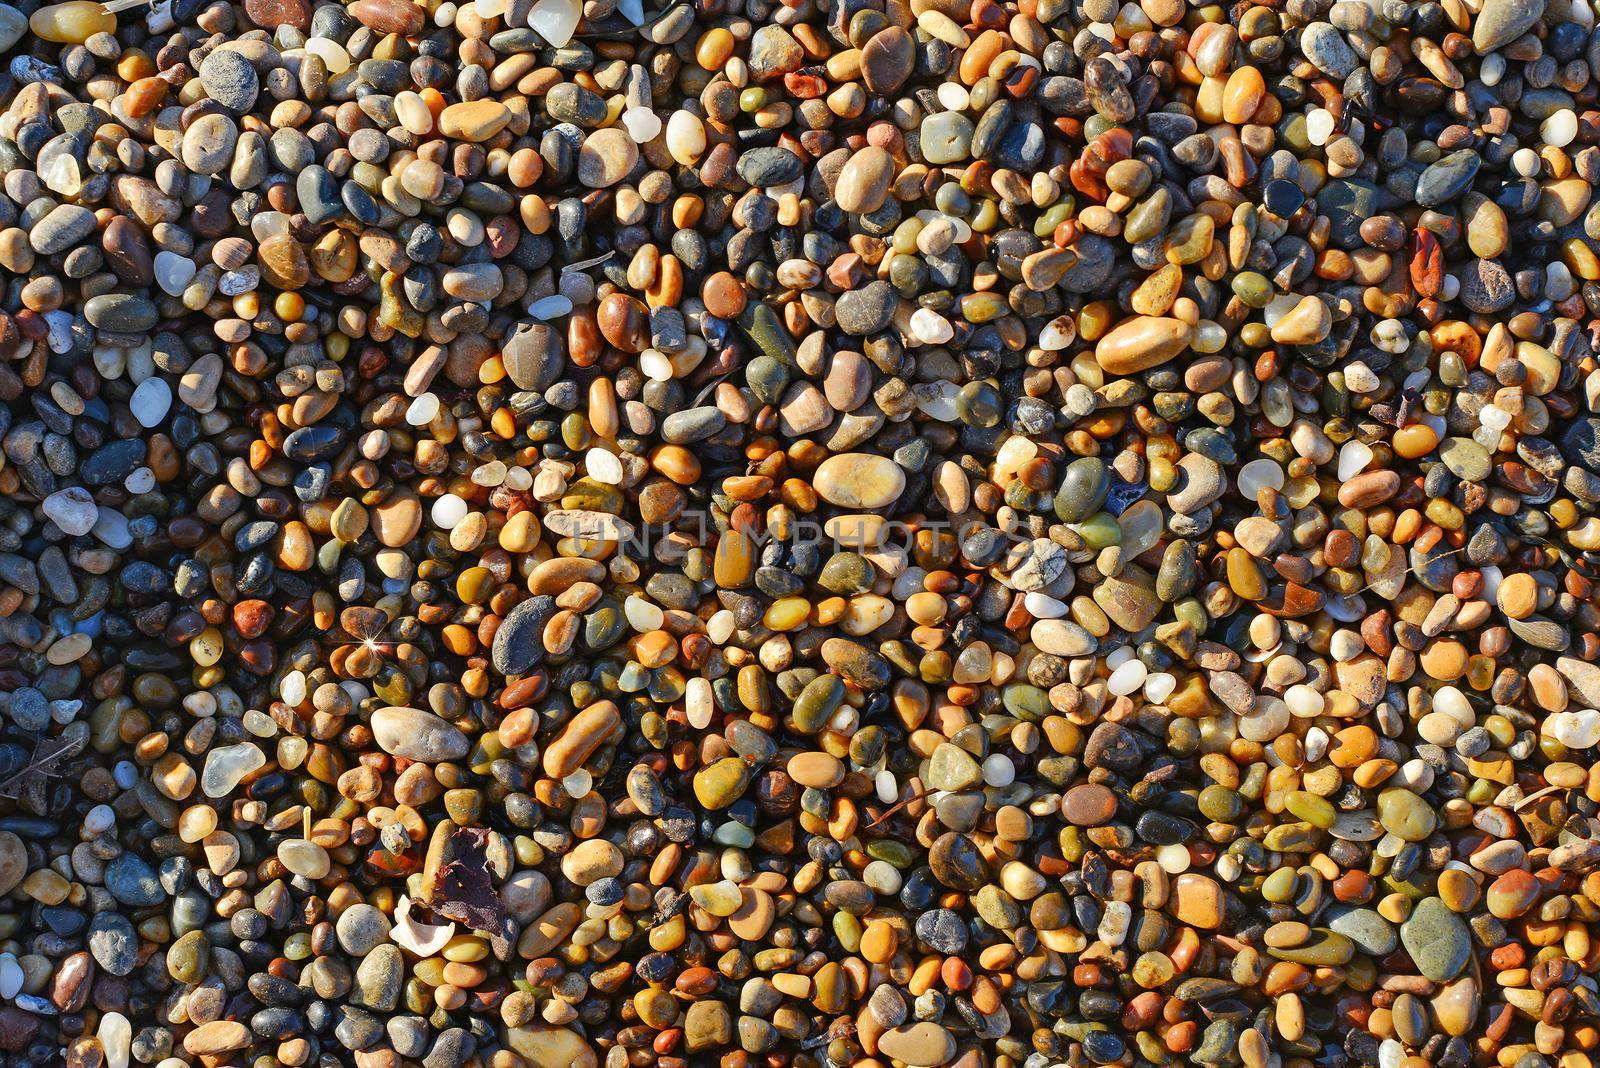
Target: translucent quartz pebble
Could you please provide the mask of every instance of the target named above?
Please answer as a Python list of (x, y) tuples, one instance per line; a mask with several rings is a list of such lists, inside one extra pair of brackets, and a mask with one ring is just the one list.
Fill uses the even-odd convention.
[(1237, 474), (1237, 483), (1239, 491), (1247, 500), (1255, 500), (1262, 487), (1281, 491), (1285, 478), (1283, 470), (1273, 459), (1261, 458), (1246, 463)]
[(661, 118), (648, 108), (637, 107), (626, 110), (621, 118), (632, 140), (638, 144), (644, 144), (652, 140), (661, 133), (663, 126)]
[(554, 47), (563, 47), (571, 41), (581, 16), (581, 0), (539, 0), (529, 14), (528, 25)]
[(941, 344), (953, 338), (954, 329), (947, 319), (928, 308), (919, 308), (910, 317), (911, 334), (923, 343), (932, 345)]
[(1144, 684), (1149, 672), (1142, 662), (1136, 659), (1130, 659), (1114, 670), (1107, 683), (1107, 688), (1113, 695), (1122, 696), (1134, 693)]
[(130, 1021), (123, 1014), (114, 1011), (105, 1013), (100, 1020), (96, 1035), (103, 1049), (105, 1068), (129, 1068), (132, 1031)]
[(47, 167), (44, 176), (46, 185), (53, 191), (64, 196), (75, 196), (82, 188), (81, 172), (76, 160), (71, 155), (61, 155), (54, 158)]
[(180, 296), (198, 272), (195, 263), (187, 257), (165, 250), (156, 253), (154, 260), (154, 269), (157, 282), (166, 293), (173, 296)]
[(1166, 672), (1157, 672), (1147, 676), (1144, 686), (1144, 694), (1146, 699), (1152, 703), (1159, 704), (1165, 701), (1176, 690), (1177, 680), (1175, 676)]
[(96, 33), (115, 33), (117, 26), (116, 17), (95, 0), (69, 0), (69, 2), (45, 6), (33, 13), (29, 21), (31, 31), (41, 39), (55, 43), (81, 44)]
[(996, 455), (995, 466), (996, 473), (1008, 473), (1016, 471), (1038, 454), (1038, 445), (1026, 436), (1018, 434), (1006, 439)]
[(305, 45), (306, 52), (319, 56), (324, 62), (330, 75), (341, 74), (352, 66), (351, 56), (342, 45), (329, 38), (315, 37), (308, 40)]
[(212, 749), (208, 754), (202, 775), (202, 790), (209, 797), (218, 798), (227, 796), (245, 776), (262, 767), (266, 762), (266, 757), (258, 747), (249, 742)]
[(415, 426), (426, 426), (438, 415), (441, 405), (439, 397), (431, 392), (425, 392), (414, 399), (408, 407), (405, 418), (408, 424)]
[(331, 861), (324, 847), (305, 839), (288, 839), (279, 844), (277, 854), (279, 861), (290, 871), (297, 875), (310, 879), (319, 879), (325, 876), (331, 868)]
[(1341, 448), (1338, 461), (1337, 476), (1340, 481), (1347, 481), (1364, 470), (1373, 457), (1373, 452), (1368, 446), (1356, 440), (1352, 440), (1345, 443)]
[(950, 381), (942, 381), (934, 383), (925, 383), (913, 388), (918, 408), (931, 419), (942, 422), (954, 422), (958, 417), (956, 402), (960, 387)]

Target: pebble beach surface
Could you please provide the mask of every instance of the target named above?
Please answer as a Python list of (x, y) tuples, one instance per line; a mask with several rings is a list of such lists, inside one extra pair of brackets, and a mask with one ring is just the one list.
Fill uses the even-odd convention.
[(1567, 0), (794, 0), (164, 0), (0, 5), (0, 1067), (131, 1068), (1135, 1068), (1593, 1068), (1600, 1044), (1600, 42), (1594, 4)]

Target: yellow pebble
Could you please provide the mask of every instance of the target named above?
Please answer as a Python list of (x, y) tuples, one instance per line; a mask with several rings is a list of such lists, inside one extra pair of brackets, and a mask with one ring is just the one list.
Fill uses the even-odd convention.
[(56, 43), (81, 44), (97, 33), (115, 33), (117, 24), (115, 15), (106, 11), (96, 0), (69, 0), (69, 2), (44, 7), (35, 12), (29, 20), (30, 30), (39, 38)]

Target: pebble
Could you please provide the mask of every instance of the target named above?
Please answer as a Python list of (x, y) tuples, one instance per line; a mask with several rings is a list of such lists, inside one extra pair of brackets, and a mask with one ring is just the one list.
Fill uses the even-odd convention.
[(1467, 964), (1472, 952), (1471, 939), (1466, 923), (1437, 898), (1429, 897), (1417, 902), (1410, 917), (1400, 926), (1400, 939), (1422, 975), (1435, 982), (1446, 982), (1456, 977)]

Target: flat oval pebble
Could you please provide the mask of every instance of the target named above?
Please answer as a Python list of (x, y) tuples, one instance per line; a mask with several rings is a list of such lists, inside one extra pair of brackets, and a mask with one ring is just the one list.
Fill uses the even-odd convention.
[(888, 458), (859, 453), (848, 453), (829, 457), (819, 466), (813, 478), (817, 493), (830, 503), (850, 509), (875, 509), (887, 507), (897, 499), (905, 487), (906, 478), (902, 469)]
[(439, 717), (419, 709), (402, 707), (386, 707), (373, 712), (371, 724), (374, 739), (385, 752), (410, 760), (435, 763), (457, 759), (466, 754), (469, 740), (458, 729)]

